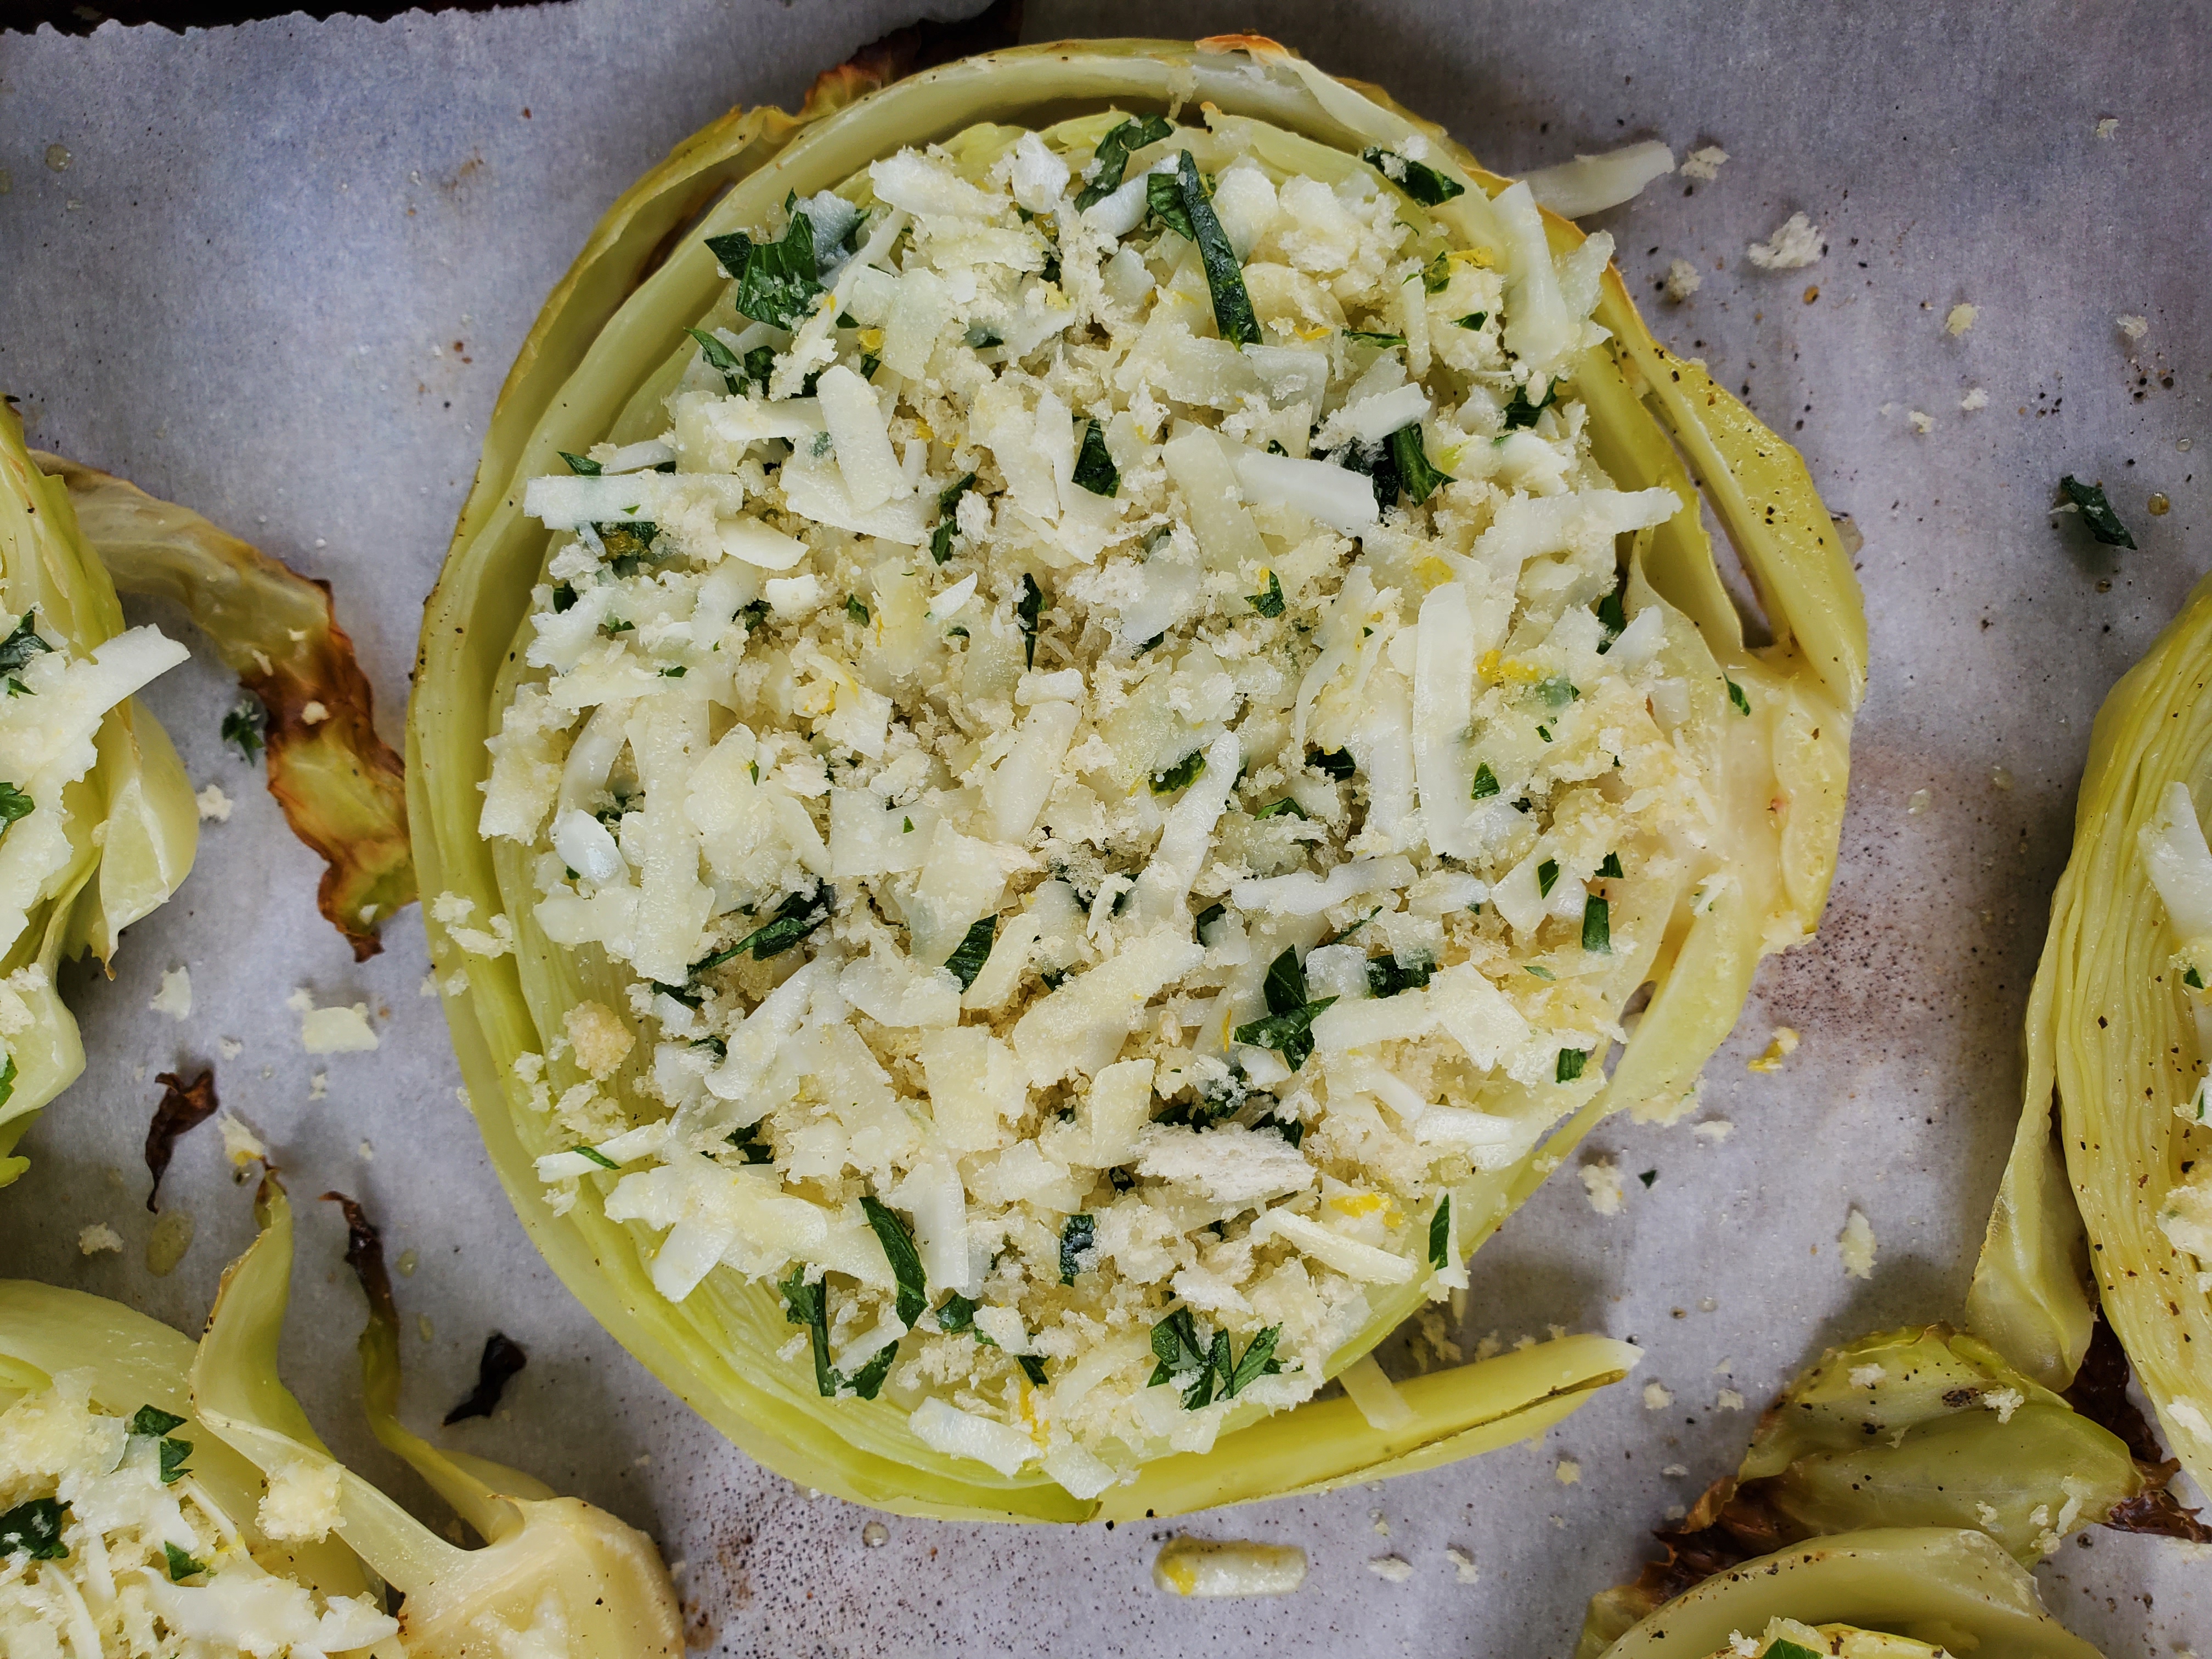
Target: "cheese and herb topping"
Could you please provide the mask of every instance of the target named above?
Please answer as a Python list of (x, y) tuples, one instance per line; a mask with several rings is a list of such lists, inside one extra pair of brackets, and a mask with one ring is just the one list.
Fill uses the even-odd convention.
[[(191, 1469), (191, 1443), (173, 1434), (186, 1420), (149, 1404), (128, 1418), (110, 1413), (92, 1399), (87, 1373), (63, 1373), (48, 1388), (18, 1397), (0, 1415), (0, 1649), (10, 1653), (100, 1656), (105, 1659), (282, 1659), (356, 1652), (396, 1635), (399, 1625), (363, 1597), (324, 1596), (260, 1566), (243, 1535), (202, 1491)], [(326, 1529), (333, 1517), (323, 1515), (281, 1536), (307, 1537)]]
[[(518, 856), (538, 933), (591, 965), (566, 1030), (515, 1071), (555, 1149), (537, 1162), (556, 1213), (591, 1192), (608, 1218), (649, 1230), (652, 1285), (678, 1304), (718, 1272), (775, 1285), (792, 1330), (781, 1354), (800, 1388), (896, 1403), (927, 1446), (1014, 1474), (1031, 1464), (1086, 1499), (1164, 1450), (1206, 1449), (1235, 1407), (1297, 1403), (1394, 1286), (1463, 1285), (1463, 1250), (1501, 1212), (1455, 1212), (1451, 1194), (1525, 1162), (1549, 1130), (1591, 1100), (1672, 917), (1706, 914), (1781, 805), (1761, 790), (1747, 832), (1722, 776), (1730, 744), (1791, 720), (1779, 680), (1716, 665), (1692, 625), (1622, 564), (1626, 551), (1693, 505), (1669, 488), (1618, 489), (1598, 464), (1576, 382), (1611, 244), (1601, 234), (1556, 258), (1526, 185), (1488, 200), (1439, 168), (1421, 140), (1352, 155), (1209, 107), (1207, 126), (1107, 113), (1036, 132), (986, 125), (884, 160), (712, 247), (730, 285), (617, 429), (521, 493), (553, 538), (496, 735), (478, 828)], [(1783, 943), (1801, 928), (1780, 904), (1763, 923)]]

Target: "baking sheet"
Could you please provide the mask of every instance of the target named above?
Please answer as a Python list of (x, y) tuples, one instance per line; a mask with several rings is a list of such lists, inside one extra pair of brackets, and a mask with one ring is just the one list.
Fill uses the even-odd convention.
[[(1149, 1588), (1157, 1531), (965, 1527), (887, 1518), (793, 1488), (728, 1449), (594, 1327), (539, 1261), (500, 1194), (461, 1106), (415, 911), (390, 924), (385, 954), (361, 966), (312, 907), (318, 866), (216, 729), (234, 689), (198, 660), (149, 694), (193, 776), (235, 799), (177, 900), (130, 932), (112, 981), (71, 972), (91, 1065), (24, 1142), (33, 1171), (0, 1201), (0, 1268), (110, 1295), (193, 1329), (252, 1221), (210, 1127), (185, 1139), (164, 1189), (198, 1234), (174, 1273), (148, 1273), (142, 1144), (161, 1069), (214, 1063), (223, 1101), (269, 1139), (303, 1212), (287, 1376), (340, 1454), (427, 1516), (441, 1512), (360, 1424), (349, 1345), (362, 1316), (325, 1188), (359, 1196), (419, 1270), (400, 1279), (410, 1419), (427, 1427), (467, 1390), (485, 1334), (502, 1329), (531, 1354), (497, 1417), (447, 1432), (646, 1527), (676, 1562), (697, 1646), (727, 1656), (1322, 1651), (1567, 1654), (1588, 1594), (1634, 1570), (1664, 1511), (1735, 1462), (1759, 1403), (1825, 1343), (1882, 1324), (1957, 1315), (2017, 1106), (2019, 1021), (2096, 704), (2206, 568), (2206, 216), (2212, 17), (2203, 5), (1695, 3), (1040, 3), (1024, 38), (1263, 28), (1334, 70), (1379, 82), (1510, 171), (1645, 137), (1731, 152), (1713, 183), (1662, 180), (1636, 204), (1598, 216), (1662, 339), (1702, 357), (1803, 450), (1826, 495), (1858, 524), (1875, 656), (1834, 899), (1819, 940), (1769, 964), (1692, 1116), (1671, 1130), (1611, 1125), (1590, 1146), (1629, 1174), (1623, 1213), (1601, 1218), (1566, 1169), (1474, 1261), (1466, 1340), (1587, 1328), (1637, 1340), (1649, 1359), (1543, 1443), (1381, 1486), (1192, 1518), (1192, 1532), (1300, 1542), (1313, 1559), (1306, 1588), (1285, 1601), (1183, 1604)], [(36, 442), (120, 472), (331, 580), (395, 744), (416, 627), (505, 369), (544, 295), (606, 204), (672, 143), (732, 102), (796, 100), (813, 71), (915, 15), (910, 0), (579, 0), (499, 13), (276, 21), (179, 35), (108, 24), (88, 38), (0, 36), (0, 371)], [(2212, 1649), (2212, 1579), (2186, 1550), (2096, 1530), (2041, 1570), (2053, 1610), (2112, 1656)], [(375, 1053), (307, 1057), (283, 997), (297, 986), (374, 1009)], [(2113, 556), (2045, 511), (2062, 471), (2105, 481), (2142, 550)], [(1823, 228), (1829, 252), (1805, 271), (1759, 272), (1743, 252), (1796, 210)], [(1835, 1243), (1851, 1206), (1870, 1217), (1881, 1247), (1871, 1281), (1846, 1279)], [(164, 969), (191, 969), (194, 1011), (179, 1023), (147, 1007)], [(1774, 1075), (1745, 1069), (1783, 1024), (1805, 1043)], [(1677, 257), (1704, 277), (1683, 306), (1653, 291)], [(125, 1237), (121, 1255), (81, 1255), (78, 1229), (104, 1220)], [(1979, 307), (1963, 338), (1942, 327), (1958, 301)]]

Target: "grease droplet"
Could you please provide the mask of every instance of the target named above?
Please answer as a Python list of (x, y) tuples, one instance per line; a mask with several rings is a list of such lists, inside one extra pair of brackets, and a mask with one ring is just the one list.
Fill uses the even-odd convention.
[(2167, 514), (2171, 507), (2170, 498), (2165, 493), (2154, 493), (2148, 497), (2148, 510), (2152, 517), (2162, 517)]
[(49, 169), (58, 173), (65, 171), (70, 165), (73, 159), (71, 152), (64, 145), (58, 143), (47, 147), (44, 154), (44, 160)]
[(195, 1217), (188, 1210), (171, 1209), (162, 1212), (151, 1231), (145, 1247), (145, 1261), (148, 1271), (156, 1278), (166, 1277), (176, 1268), (191, 1244), (196, 1229)]
[(872, 1521), (864, 1526), (861, 1535), (864, 1545), (870, 1549), (881, 1547), (887, 1544), (890, 1535), (888, 1528), (883, 1522)]

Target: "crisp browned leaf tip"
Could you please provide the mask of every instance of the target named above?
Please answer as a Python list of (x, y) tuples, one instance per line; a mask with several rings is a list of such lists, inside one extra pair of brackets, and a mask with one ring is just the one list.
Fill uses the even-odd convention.
[(155, 1080), (164, 1085), (164, 1093), (154, 1114), (144, 1146), (144, 1159), (154, 1181), (146, 1204), (149, 1212), (158, 1212), (157, 1196), (160, 1184), (172, 1161), (177, 1139), (204, 1121), (219, 1108), (211, 1069), (204, 1069), (187, 1084), (177, 1073), (159, 1073)]
[(372, 690), (335, 616), (327, 583), (309, 580), (186, 508), (153, 498), (125, 480), (51, 454), (33, 453), (40, 470), (64, 481), (83, 532), (123, 594), (159, 596), (181, 606), (266, 712), (268, 786), (294, 830), (329, 865), (318, 890), (319, 908), (349, 939), (358, 961), (378, 952), (377, 925), (417, 896), (407, 830), (401, 759), (374, 730)]

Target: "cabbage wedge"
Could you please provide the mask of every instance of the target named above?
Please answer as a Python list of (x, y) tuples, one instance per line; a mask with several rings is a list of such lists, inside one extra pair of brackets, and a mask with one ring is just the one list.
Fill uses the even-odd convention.
[[(271, 1174), (257, 1195), (261, 1236), (226, 1273), (208, 1330), (198, 1344), (111, 1301), (32, 1283), (0, 1280), (0, 1439), (15, 1450), (0, 1509), (15, 1501), (16, 1480), (42, 1489), (17, 1509), (35, 1539), (29, 1558), (0, 1558), (0, 1572), (17, 1581), (0, 1599), (0, 1636), (125, 1656), (157, 1629), (217, 1644), (209, 1651), (319, 1650), (410, 1659), (524, 1650), (553, 1658), (672, 1659), (682, 1651), (680, 1622), (668, 1577), (651, 1541), (609, 1515), (486, 1460), (441, 1450), (406, 1431), (394, 1416), (398, 1376), (388, 1289), (362, 1340), (372, 1425), (487, 1541), (473, 1551), (446, 1541), (334, 1460), (276, 1373), (276, 1353), (292, 1270), (292, 1217), (283, 1190)], [(79, 1455), (42, 1474), (39, 1459), (73, 1443), (57, 1428), (74, 1434)], [(73, 1576), (82, 1565), (83, 1579), (70, 1590), (41, 1582), (42, 1575)], [(384, 1613), (387, 1586), (405, 1595), (397, 1619)], [(136, 1575), (131, 1549), (151, 1553), (155, 1571)], [(108, 1646), (83, 1648), (83, 1635), (104, 1629)]]
[(163, 903), (188, 874), (197, 848), (198, 818), (192, 791), (170, 740), (132, 694), (186, 654), (152, 627), (126, 629), (110, 576), (82, 532), (61, 482), (43, 471), (25, 447), (20, 421), (12, 410), (0, 410), (0, 1187), (22, 1174), (28, 1162), (12, 1152), (39, 1111), (83, 1070), (84, 1058), (76, 1024), (54, 985), (58, 963), (90, 951), (106, 965), (123, 929)]
[(2025, 1107), (1969, 1297), (1969, 1323), (2022, 1370), (2048, 1387), (2065, 1388), (2081, 1365), (2099, 1307), (2118, 1336), (2172, 1449), (2201, 1487), (2212, 1486), (2212, 1126), (2208, 1126), (2206, 1079), (2212, 1046), (2212, 864), (2201, 821), (2212, 800), (2212, 702), (2203, 691), (2212, 665), (2212, 583), (2202, 583), (2141, 662), (2115, 685), (2097, 717), (2079, 796), (2073, 854), (2057, 887), (2027, 1014)]
[[(775, 1285), (718, 1267), (675, 1302), (655, 1290), (656, 1229), (608, 1217), (605, 1188), (589, 1170), (557, 1199), (539, 1179), (538, 1160), (586, 1156), (532, 1099), (547, 1076), (517, 1066), (549, 1054), (554, 1094), (585, 1078), (562, 1051), (565, 1015), (589, 995), (628, 1006), (599, 953), (556, 945), (537, 922), (528, 857), (479, 835), (492, 739), (517, 686), (550, 538), (523, 510), (525, 489), (607, 436), (642, 437), (729, 285), (701, 237), (763, 224), (790, 198), (828, 191), (903, 146), (945, 140), (988, 121), (1017, 128), (1109, 112), (1197, 110), (1350, 172), (1364, 151), (1420, 148), (1465, 199), (1440, 210), (1488, 234), (1485, 198), (1508, 190), (1433, 126), (1255, 36), (1197, 42), (1103, 41), (1012, 50), (955, 64), (871, 90), (858, 77), (826, 77), (801, 112), (737, 111), (693, 137), (611, 208), (543, 312), (504, 387), (471, 492), (426, 617), (408, 734), (409, 819), (453, 1036), (489, 1157), (528, 1231), (564, 1281), (629, 1349), (743, 1449), (793, 1481), (896, 1511), (951, 1517), (1057, 1520), (1168, 1514), (1424, 1468), (1535, 1433), (1634, 1363), (1626, 1345), (1579, 1336), (1409, 1383), (1398, 1427), (1376, 1429), (1346, 1401), (1310, 1403), (1272, 1419), (1238, 1401), (1209, 1449), (1158, 1457), (1098, 1496), (1080, 1497), (1033, 1466), (1006, 1475), (925, 1443), (890, 1400), (836, 1398), (820, 1349), (811, 1372)], [(1692, 1104), (1700, 1068), (1734, 1024), (1759, 957), (1812, 932), (1833, 872), (1852, 718), (1865, 685), (1866, 629), (1848, 558), (1797, 455), (1698, 369), (1656, 344), (1610, 267), (1591, 273), (1601, 339), (1577, 349), (1571, 374), (1597, 461), (1620, 491), (1664, 488), (1691, 501), (1699, 483), (1766, 607), (1775, 643), (1750, 647), (1696, 512), (1679, 513), (1623, 548), (1626, 604), (1678, 618), (1668, 641), (1707, 665), (1715, 699), (1726, 682), (1744, 718), (1715, 762), (1736, 859), (1670, 915), (1650, 947), (1650, 1003), (1603, 1085), (1534, 1149), (1453, 1189), (1440, 1252), (1464, 1259), (1609, 1111), (1672, 1118)], [(1420, 1273), (1370, 1288), (1360, 1331), (1328, 1358), (1330, 1376), (1358, 1360), (1436, 1289)], [(1563, 259), (1584, 240), (1571, 223), (1528, 210), (1534, 240)]]

